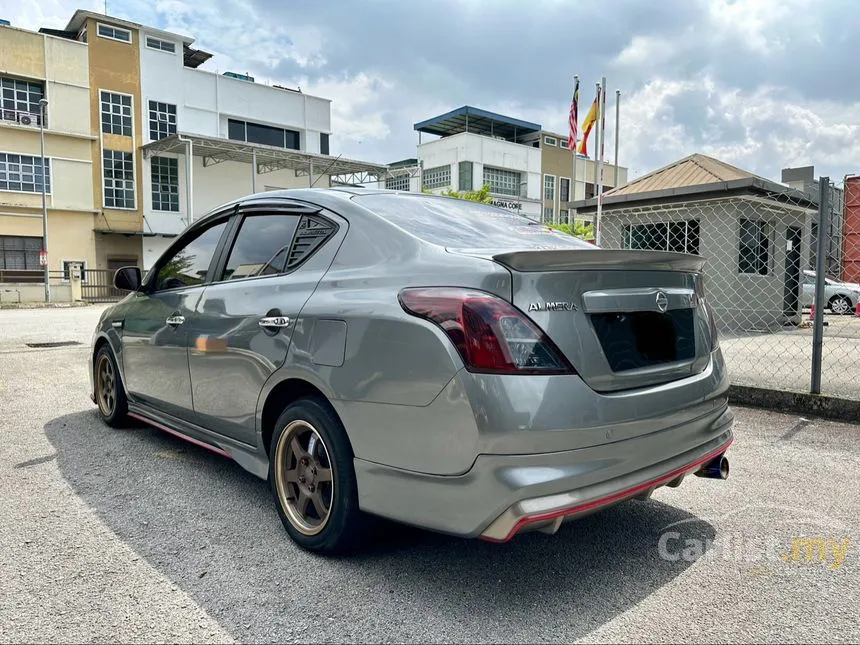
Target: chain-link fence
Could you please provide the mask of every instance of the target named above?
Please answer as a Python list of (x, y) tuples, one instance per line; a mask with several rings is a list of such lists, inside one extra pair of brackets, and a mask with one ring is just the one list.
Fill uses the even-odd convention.
[[(605, 201), (600, 220), (600, 246), (608, 248), (664, 250), (696, 254), (705, 258), (705, 290), (716, 316), (721, 345), (733, 384), (785, 391), (819, 393), (860, 400), (860, 284), (860, 176), (832, 185), (825, 177), (798, 190), (763, 181), (729, 182), (716, 189), (662, 191), (663, 197)], [(815, 267), (825, 266), (820, 277)]]

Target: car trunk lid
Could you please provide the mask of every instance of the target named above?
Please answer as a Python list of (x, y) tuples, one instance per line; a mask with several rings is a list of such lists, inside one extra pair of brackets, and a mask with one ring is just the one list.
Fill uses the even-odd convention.
[(495, 252), (491, 248), (453, 251), (494, 261), (508, 268), (512, 275), (512, 302), (533, 319), (562, 351), (586, 383), (596, 391), (607, 392), (650, 386), (688, 377), (705, 370), (713, 344), (711, 328), (704, 304), (701, 271), (705, 260), (691, 255), (652, 251), (592, 249), (556, 249)]

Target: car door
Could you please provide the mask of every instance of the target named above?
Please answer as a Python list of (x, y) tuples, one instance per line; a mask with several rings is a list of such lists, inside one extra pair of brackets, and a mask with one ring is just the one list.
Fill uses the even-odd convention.
[(216, 432), (251, 445), (256, 445), (256, 407), (263, 386), (272, 373), (283, 365), (300, 312), (334, 258), (338, 244), (335, 238), (340, 225), (332, 218), (320, 214), (320, 209), (282, 203), (250, 203), (240, 208), (239, 217), (216, 270), (216, 279), (205, 288), (197, 305), (189, 343), (189, 359), (196, 423)]
[(135, 293), (127, 308), (122, 324), (123, 366), (127, 389), (133, 398), (163, 412), (189, 420), (193, 414), (192, 392), (188, 366), (188, 328), (193, 320), (196, 305), (204, 290), (204, 286), (228, 227), (228, 214), (190, 230), (171, 247), (154, 266), (141, 290)]

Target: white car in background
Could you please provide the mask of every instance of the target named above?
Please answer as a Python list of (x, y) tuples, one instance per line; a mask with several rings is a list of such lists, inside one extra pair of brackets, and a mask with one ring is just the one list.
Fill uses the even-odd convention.
[[(839, 315), (851, 314), (856, 311), (858, 301), (860, 301), (860, 284), (843, 282), (829, 276), (825, 276), (825, 300), (832, 313)], [(811, 307), (814, 303), (816, 275), (815, 271), (805, 269), (801, 295), (801, 307)]]

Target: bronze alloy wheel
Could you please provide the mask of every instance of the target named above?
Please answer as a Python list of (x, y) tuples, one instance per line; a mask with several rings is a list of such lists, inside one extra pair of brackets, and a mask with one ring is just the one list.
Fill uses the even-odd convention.
[(311, 424), (303, 420), (294, 420), (289, 423), (281, 434), (276, 447), (274, 458), (276, 488), (280, 503), (293, 527), (304, 535), (311, 536), (320, 533), (325, 527), (330, 517), (336, 485), (328, 450), (321, 436)]
[(117, 399), (117, 381), (113, 363), (106, 353), (100, 355), (97, 365), (96, 374), (96, 386), (97, 400), (100, 411), (105, 417), (109, 417), (115, 410)]

